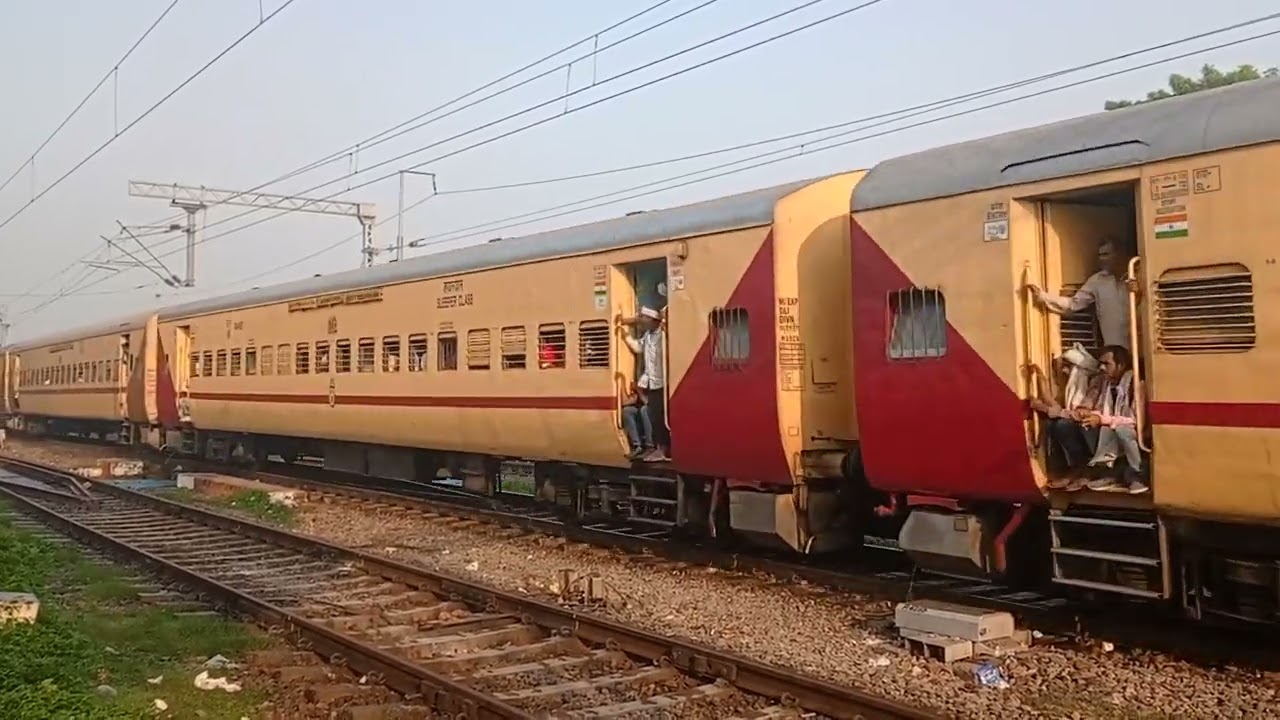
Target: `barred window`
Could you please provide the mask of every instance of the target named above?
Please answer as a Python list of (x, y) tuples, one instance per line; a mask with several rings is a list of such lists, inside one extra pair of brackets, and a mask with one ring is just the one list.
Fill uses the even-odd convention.
[(373, 373), (375, 369), (376, 341), (373, 337), (358, 338), (358, 343), (357, 372), (362, 373)]
[(888, 356), (892, 359), (913, 359), (942, 357), (946, 352), (946, 327), (945, 298), (940, 290), (925, 288), (909, 288), (891, 292), (888, 297), (890, 328), (888, 343)]
[(488, 370), (491, 366), (491, 341), (489, 329), (470, 330), (467, 335), (467, 366), (469, 370)]
[(351, 372), (352, 354), (350, 340), (338, 340), (335, 344), (335, 372), (340, 373), (347, 373)]
[[(527, 339), (525, 326), (509, 326), (501, 329), (500, 343), (501, 345), (502, 369), (525, 369), (527, 365)], [(471, 341), (469, 337), (469, 352)]]
[(277, 365), (277, 374), (283, 376), (291, 374), (292, 368), (292, 347), (287, 344), (282, 344), (277, 347), (276, 353)]
[(607, 320), (587, 320), (579, 323), (578, 332), (578, 359), (579, 367), (583, 369), (608, 369), (610, 365), (610, 358), (611, 326)]
[(539, 368), (544, 369), (566, 368), (567, 334), (564, 324), (556, 323), (540, 325), (538, 329), (538, 340)]
[(261, 369), (261, 374), (265, 376), (270, 376), (275, 374), (275, 348), (272, 346), (263, 346), (260, 351), (261, 357), (260, 361)]
[(258, 370), (258, 350), (252, 346), (245, 349), (245, 375), (256, 375)]
[(392, 373), (399, 372), (401, 367), (401, 341), (399, 336), (387, 336), (382, 339), (382, 371)]
[[(1094, 307), (1090, 307), (1078, 312), (1060, 316), (1059, 321), (1061, 346), (1064, 350), (1078, 344), (1088, 349), (1099, 348), (1101, 344)], [(1063, 297), (1073, 297), (1080, 288), (1081, 284), (1066, 284), (1061, 289), (1059, 295)]]
[(228, 350), (219, 350), (217, 352), (216, 373), (218, 377), (226, 376), (227, 372), (228, 358)]
[(409, 372), (423, 372), (427, 371), (428, 338), (426, 334), (409, 335), (408, 342), (408, 368)]
[(210, 377), (214, 375), (214, 353), (210, 349), (202, 352), (202, 365), (201, 376), (206, 377)]
[[(189, 377), (200, 377), (200, 357), (199, 352), (191, 352), (189, 356)], [(105, 379), (109, 381), (110, 380), (109, 365), (108, 366), (108, 373)]]
[(458, 340), (455, 332), (442, 332), (438, 334), (437, 365), (439, 371), (450, 371), (458, 369)]
[(310, 345), (307, 343), (297, 343), (295, 349), (295, 373), (301, 375), (310, 374)]
[(318, 374), (330, 372), (331, 367), (330, 350), (330, 345), (328, 341), (316, 341), (315, 346), (316, 359), (315, 362), (315, 372)]
[(238, 376), (241, 374), (242, 362), (242, 349), (236, 348), (231, 351), (230, 364), (230, 376)]
[(750, 336), (748, 311), (744, 308), (716, 308), (710, 313), (709, 320), (712, 344), (711, 353), (711, 362), (714, 367), (720, 369), (731, 369), (744, 367), (750, 355)]

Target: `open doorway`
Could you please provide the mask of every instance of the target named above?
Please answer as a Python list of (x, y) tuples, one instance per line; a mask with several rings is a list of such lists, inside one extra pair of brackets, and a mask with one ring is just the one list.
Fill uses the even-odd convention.
[(666, 381), (666, 351), (664, 318), (667, 306), (667, 262), (664, 257), (618, 266), (629, 285), (634, 303), (629, 312), (624, 312), (632, 321), (624, 331), (630, 350), (619, 353), (619, 374), (631, 380), (620, 401), (619, 415), (621, 427), (627, 439), (629, 456), (633, 461), (659, 465), (670, 460), (670, 435), (667, 408), (669, 387)]
[[(1070, 493), (1104, 491), (1149, 496), (1145, 451), (1149, 447), (1142, 437), (1140, 387), (1144, 369), (1141, 295), (1132, 293), (1126, 281), (1140, 250), (1138, 223), (1140, 201), (1138, 183), (1124, 183), (1078, 190), (1038, 199), (1041, 224), (1040, 273), (1032, 272), (1029, 281), (1042, 289), (1033, 295), (1038, 310), (1045, 313), (1043, 341), (1032, 340), (1028, 349), (1034, 375), (1029, 389), (1044, 431), (1039, 441), (1050, 488)], [(1123, 429), (1099, 427), (1100, 417), (1130, 416), (1130, 425)]]

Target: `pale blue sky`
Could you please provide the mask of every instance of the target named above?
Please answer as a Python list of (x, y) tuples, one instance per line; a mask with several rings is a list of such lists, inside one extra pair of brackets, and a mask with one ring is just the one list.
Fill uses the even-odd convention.
[[(201, 245), (196, 289), (158, 293), (153, 276), (136, 269), (32, 313), (24, 313), (88, 271), (77, 269), (40, 284), (114, 234), (116, 220), (141, 224), (169, 217), (165, 202), (127, 197), (129, 178), (244, 190), (338, 150), (638, 11), (653, 0), (436, 1), (418, 0), (300, 0), (0, 232), (0, 304), (9, 304), (14, 339), (181, 299), (355, 267), (359, 261), (357, 240), (300, 263), (288, 265), (355, 232), (354, 219), (294, 214)], [(887, 112), (1153, 45), (1275, 11), (1269, 0), (1231, 0), (1207, 17), (1204, 3), (1185, 0), (1080, 0), (1067, 4), (1028, 0), (883, 0), (878, 5), (685, 75), (430, 165), (444, 190), (532, 180), (674, 157)], [(1, 181), (15, 169), (171, 0), (0, 0)], [(687, 202), (870, 164), (895, 154), (1096, 111), (1107, 98), (1139, 96), (1175, 71), (1194, 72), (1201, 63), (1280, 65), (1280, 35), (963, 117), (645, 197), (493, 233), (508, 236)], [(258, 0), (183, 0), (119, 71), (118, 118), (125, 124), (258, 21)], [(405, 217), (407, 238), (429, 235), (616, 190), (741, 157), (741, 153), (617, 175), (513, 190), (437, 197)], [(640, 64), (799, 4), (797, 0), (722, 0), (574, 68), (570, 82), (575, 89)], [(564, 71), (362, 154), (361, 168), (564, 93), (566, 79)], [(34, 181), (37, 192), (112, 134), (115, 99), (111, 82), (37, 159)], [(782, 20), (573, 98), (577, 105), (854, 5), (856, 0), (826, 0)], [(563, 109), (561, 104), (376, 171), (378, 176)], [(0, 196), (0, 221), (30, 199), (33, 180), (29, 167)], [(349, 198), (378, 204), (380, 218), (396, 211), (396, 180), (361, 189)], [(602, 44), (705, 1), (676, 0), (600, 40)], [(348, 171), (344, 161), (268, 190), (299, 191)], [(1279, 28), (1274, 21), (1154, 57)], [(409, 201), (428, 193), (429, 180), (409, 178)], [(394, 241), (395, 221), (378, 228), (379, 245)], [(208, 213), (209, 224), (240, 210), (221, 207)], [(181, 254), (164, 259), (181, 275)], [(268, 14), (283, 0), (262, 0)]]

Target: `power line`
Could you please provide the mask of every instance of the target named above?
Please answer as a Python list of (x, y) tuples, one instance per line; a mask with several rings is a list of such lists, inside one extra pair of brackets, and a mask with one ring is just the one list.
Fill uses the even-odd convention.
[[(812, 152), (828, 150), (887, 135), (998, 107), (1126, 74), (1206, 53), (1231, 47), (1280, 34), (1280, 30), (1273, 30), (1203, 48), (1193, 50), (1064, 84), (939, 117), (925, 120), (905, 126), (893, 128), (817, 149)], [(1187, 43), (1280, 18), (1279, 12), (1221, 28), (1166, 42), (1038, 76), (956, 96), (944, 100), (927, 103), (896, 111), (863, 118), (852, 123), (864, 122), (869, 119), (900, 115), (904, 112), (927, 108), (935, 110), (965, 99), (974, 99), (998, 92), (1025, 86), (1087, 69)], [(694, 184), (793, 158), (799, 155), (776, 159), (659, 189), (572, 211), (577, 212)], [(351, 238), (344, 238), (343, 240), (278, 268), (273, 268), (272, 272), (287, 269), (338, 247)], [(637, 186), (608, 194), (614, 195), (711, 171), (714, 167)], [(596, 198), (589, 199), (545, 209), (535, 214), (589, 201)], [(264, 275), (259, 274), (250, 278), (235, 281), (226, 286), (241, 284)], [(744, 158), (728, 164), (740, 164), (754, 158)], [(440, 242), (448, 242), (464, 239), (458, 236)], [(460, 232), (465, 228), (441, 234), (448, 235)], [(429, 196), (410, 207), (418, 205), (434, 196)], [(99, 278), (92, 287), (107, 278)], [(869, 127), (861, 127), (858, 132), (866, 131)], [(888, 122), (895, 122), (905, 118), (897, 118)], [(671, 162), (678, 161), (685, 158), (675, 158)], [(792, 136), (809, 133), (793, 133)], [(35, 309), (23, 314), (30, 315)]]
[[(702, 68), (878, 4), (885, 0), (867, 0), (857, 5), (733, 50), (570, 109), (556, 115), (549, 116), (401, 169), (417, 169), (517, 134)], [(405, 159), (411, 156), (537, 110), (584, 92), (741, 33), (826, 0), (810, 0), (806, 3), (622, 72), (600, 81), (596, 85), (572, 91), (451, 136), (377, 163), (367, 168), (347, 174), (304, 190), (304, 194)], [(288, 210), (249, 222), (226, 231), (202, 238), (202, 243), (227, 236), (293, 212)], [(322, 198), (327, 199), (395, 177), (399, 169), (338, 191)], [(257, 209), (244, 212), (209, 224), (210, 228), (251, 214)]]
[[(497, 85), (547, 61), (655, 11), (673, 1), (660, 0), (630, 15), (505, 74), (400, 123), (361, 140), (339, 151), (299, 167), (272, 180), (260, 184), (245, 192), (253, 192), (289, 179), (348, 156), (352, 152), (373, 147), (393, 138), (385, 136)], [(654, 25), (644, 28), (606, 46), (593, 50), (592, 56), (618, 46), (711, 4), (718, 0), (710, 0)], [(92, 255), (93, 250), (32, 287), (31, 291), (42, 287)], [(522, 86), (545, 75), (541, 74), (503, 90), (507, 92)], [(155, 223), (175, 221), (183, 216), (169, 216)], [(486, 96), (481, 102), (492, 98), (501, 93)], [(576, 58), (571, 62), (578, 62), (584, 58)], [(563, 64), (552, 70), (563, 69)], [(413, 129), (423, 127), (417, 124)], [(171, 240), (159, 245), (168, 244)]]
[(35, 203), (67, 179), (104, 150), (219, 61), (276, 16), (295, 2), (295, 0), (285, 0), (283, 4), (238, 38), (230, 45), (220, 52), (149, 108), (68, 170), (51, 184), (39, 192), (0, 223), (0, 229), (3, 229)]
[[(512, 85), (422, 122), (417, 122), (553, 58), (563, 54), (591, 39), (609, 32), (667, 4), (673, 0), (663, 0), (646, 8), (591, 35), (577, 41), (505, 75), (360, 141), (325, 157), (302, 166), (244, 192), (254, 192), (348, 157), (355, 153), (368, 150), (514, 90), (649, 33), (715, 3), (720, 0), (706, 0), (695, 6), (617, 40)], [(226, 220), (216, 221), (214, 226), (250, 213), (242, 213)]]
[[(1194, 41), (1203, 38), (1279, 18), (1280, 13), (1184, 38), (1061, 70), (987, 89), (963, 94), (944, 100), (927, 103), (891, 113), (886, 113), (852, 122), (859, 122), (926, 108), (939, 109), (953, 104), (1037, 83), (1083, 70)], [(943, 116), (873, 134), (815, 150), (819, 152), (883, 136), (961, 116), (1018, 102), (1035, 97), (1072, 88), (1193, 56), (1280, 34), (1280, 29), (1206, 48), (1196, 50), (1103, 74), (1066, 84)], [(789, 156), (678, 184), (632, 195), (615, 200), (577, 209), (572, 211), (538, 219), (540, 221), (587, 210), (678, 188), (791, 159), (799, 156)], [(278, 268), (230, 283), (222, 287), (239, 285), (297, 265), (331, 251), (350, 241), (349, 237)], [(718, 166), (625, 189), (597, 197), (607, 197), (711, 171), (724, 166)], [(537, 214), (589, 201), (597, 198), (583, 200), (530, 213)], [(440, 243), (456, 241), (485, 233), (474, 233), (469, 236), (454, 237), (436, 241)], [(675, 162), (705, 154), (697, 154), (662, 162)], [(740, 164), (755, 158), (745, 158), (726, 165)], [(587, 177), (606, 173), (611, 171), (598, 172), (582, 174)], [(524, 186), (528, 183), (517, 183), (506, 186), (494, 186), (500, 188), (514, 186)], [(857, 132), (865, 131), (870, 128), (862, 127)], [(455, 230), (441, 235), (448, 235), (459, 231)], [(895, 118), (892, 123), (904, 118)], [(786, 137), (804, 134), (796, 133)], [(560, 177), (551, 181), (560, 181)], [(834, 127), (850, 123), (842, 123)], [(516, 223), (520, 225), (529, 223)]]
[(106, 82), (114, 76), (118, 78), (118, 72), (121, 65), (125, 63), (132, 54), (179, 2), (179, 0), (173, 0), (112, 67), (103, 76), (98, 82), (32, 153), (28, 159), (16, 168), (12, 174), (0, 185), (0, 192), (7, 188), (23, 169), (33, 164), (38, 155), (63, 129), (79, 112)]

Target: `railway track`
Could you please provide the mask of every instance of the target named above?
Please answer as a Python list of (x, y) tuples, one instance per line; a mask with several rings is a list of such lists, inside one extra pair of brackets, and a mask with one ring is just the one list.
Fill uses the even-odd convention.
[(584, 718), (933, 718), (921, 710), (692, 643), (671, 638), (270, 527), (102, 483), (85, 484), (64, 472), (4, 458), (0, 464), (28, 480), (0, 484), (0, 492), (23, 512), (85, 542), (150, 566), (220, 604), (282, 629), (294, 643), (374, 680), (404, 696), (405, 703), (360, 706), (361, 686), (343, 688), (351, 717)]

